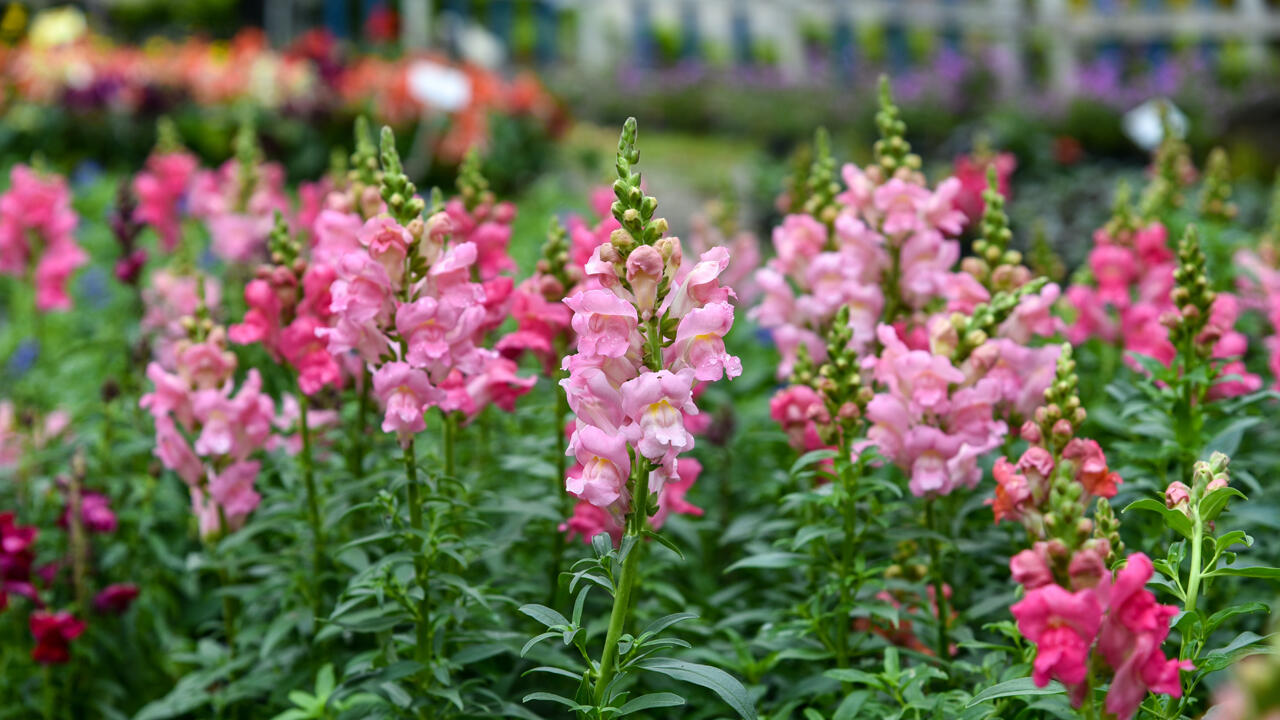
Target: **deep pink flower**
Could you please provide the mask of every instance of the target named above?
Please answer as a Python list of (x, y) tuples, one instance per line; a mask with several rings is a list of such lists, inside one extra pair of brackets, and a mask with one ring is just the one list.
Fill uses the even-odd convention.
[[(90, 532), (97, 533), (113, 533), (117, 527), (117, 518), (111, 509), (109, 500), (105, 495), (95, 492), (84, 492), (80, 499), (80, 514), (83, 527)], [(68, 528), (71, 518), (71, 507), (69, 502), (59, 521), (60, 526)]]
[(70, 660), (70, 642), (81, 635), (86, 627), (86, 623), (75, 618), (71, 613), (36, 610), (29, 617), (29, 626), (36, 643), (32, 651), (32, 660), (43, 665), (64, 664)]
[(1102, 622), (1102, 608), (1095, 593), (1088, 589), (1072, 593), (1055, 584), (1048, 584), (1029, 591), (1025, 598), (1011, 607), (1019, 630), (1026, 638), (1037, 645), (1037, 653), (1033, 668), (1033, 680), (1038, 687), (1044, 687), (1052, 679), (1057, 679), (1068, 685), (1077, 685), (1086, 681), (1089, 652)]
[(171, 252), (177, 248), (180, 240), (180, 207), (198, 168), (199, 161), (193, 154), (180, 152), (154, 153), (147, 158), (144, 170), (134, 177), (132, 187), (137, 200), (137, 206), (134, 212), (134, 221), (152, 226), (156, 232), (164, 249)]
[(1053, 574), (1048, 562), (1047, 554), (1044, 542), (1037, 542), (1034, 548), (1022, 550), (1010, 559), (1011, 578), (1029, 591), (1049, 585), (1054, 581)]
[(483, 358), (480, 371), (467, 379), (466, 389), (476, 408), (474, 415), (491, 403), (508, 412), (513, 412), (517, 398), (528, 393), (536, 382), (536, 376), (521, 377), (516, 374), (518, 368), (514, 361), (501, 356), (495, 352), (485, 350), (483, 354)]
[(393, 287), (399, 287), (405, 270), (404, 263), (412, 238), (407, 230), (388, 215), (379, 215), (366, 221), (358, 235), (359, 242), (367, 248), (369, 256), (383, 267)]
[(130, 583), (112, 584), (105, 588), (94, 597), (93, 604), (98, 613), (120, 615), (125, 613), (140, 593), (137, 585)]
[(1002, 456), (996, 462), (993, 468), (993, 476), (997, 484), (994, 498), (986, 501), (992, 507), (995, 523), (1007, 519), (1020, 520), (1030, 505), (1033, 498), (1030, 484), (1025, 476), (1018, 474), (1014, 465)]
[(313, 395), (327, 385), (340, 387), (342, 383), (341, 368), (329, 351), (327, 342), (317, 334), (317, 330), (324, 327), (319, 319), (311, 315), (301, 315), (281, 333), (281, 350), (285, 360), (297, 370), (299, 388), (304, 394)]
[(592, 538), (601, 533), (609, 533), (615, 545), (620, 541), (623, 529), (619, 521), (608, 510), (597, 506), (585, 500), (579, 500), (574, 506), (573, 515), (558, 526), (559, 532), (565, 532), (571, 541), (575, 535), (582, 537), (583, 542), (590, 544)]
[(960, 155), (954, 161), (953, 174), (961, 187), (956, 196), (956, 207), (964, 213), (971, 226), (979, 222), (985, 209), (983, 194), (988, 188), (988, 168), (995, 165), (997, 177), (997, 191), (1008, 200), (1011, 196), (1010, 179), (1017, 166), (1017, 159), (1012, 153), (1000, 152), (989, 158), (981, 158), (975, 155)]
[(1137, 277), (1137, 265), (1132, 251), (1119, 245), (1103, 244), (1095, 247), (1089, 254), (1088, 261), (1097, 285), (1099, 298), (1104, 302), (1123, 308), (1130, 304), (1132, 284)]
[(1076, 477), (1090, 494), (1108, 498), (1114, 497), (1117, 491), (1116, 486), (1122, 482), (1118, 474), (1108, 468), (1104, 453), (1097, 442), (1091, 439), (1073, 438), (1062, 451), (1062, 458), (1074, 462), (1076, 470)]

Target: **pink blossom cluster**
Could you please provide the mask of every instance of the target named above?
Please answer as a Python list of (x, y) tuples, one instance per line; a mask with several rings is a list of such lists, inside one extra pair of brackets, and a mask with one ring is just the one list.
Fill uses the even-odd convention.
[(1240, 291), (1241, 304), (1244, 308), (1258, 311), (1264, 314), (1271, 328), (1272, 334), (1265, 341), (1269, 359), (1268, 366), (1272, 376), (1272, 387), (1280, 390), (1280, 254), (1272, 244), (1264, 243), (1257, 250), (1243, 249), (1235, 253), (1235, 265), (1243, 271), (1237, 277), (1237, 285)]
[[(1045, 536), (1044, 516), (1053, 509), (1049, 505), (1050, 489), (1060, 462), (1070, 462), (1072, 480), (1081, 487), (1080, 499), (1086, 506), (1095, 497), (1112, 498), (1117, 492), (1117, 487), (1122, 481), (1117, 473), (1109, 469), (1104, 452), (1095, 440), (1070, 436), (1056, 457), (1043, 441), (1043, 433), (1036, 423), (1030, 420), (1022, 427), (1021, 436), (1031, 444), (1014, 464), (1005, 457), (999, 458), (994, 465), (993, 474), (997, 484), (994, 498), (989, 500), (996, 522), (1007, 520), (1021, 523), (1036, 536)], [(1069, 436), (1069, 430), (1060, 429), (1056, 431), (1060, 439)]]
[(340, 366), (329, 350), (327, 342), (316, 333), (318, 329), (331, 327), (332, 319), (330, 288), (337, 276), (333, 266), (297, 258), (293, 263), (260, 266), (254, 279), (245, 286), (244, 295), (248, 310), (242, 323), (229, 327), (228, 338), (238, 344), (261, 343), (275, 360), (285, 362), (297, 372), (299, 388), (308, 396), (327, 386), (341, 386), (343, 378)]
[[(798, 347), (803, 344), (816, 363), (825, 360), (825, 333), (839, 307), (849, 305), (854, 346), (861, 352), (875, 344), (877, 324), (923, 313), (935, 298), (942, 297), (961, 250), (954, 238), (962, 229), (966, 218), (952, 205), (961, 185), (955, 178), (948, 178), (934, 190), (898, 176), (880, 184), (852, 163), (842, 169), (847, 189), (838, 198), (839, 212), (830, 231), (824, 223), (807, 214), (789, 214), (773, 232), (775, 254), (755, 276), (764, 300), (751, 311), (751, 317), (771, 332), (782, 356), (778, 377), (790, 375)], [(887, 300), (899, 308), (886, 319)]]
[(214, 254), (227, 262), (244, 263), (251, 262), (262, 255), (268, 235), (274, 226), (274, 213), (289, 214), (289, 203), (284, 187), (284, 170), (276, 163), (262, 163), (255, 168), (250, 178), (242, 177), (244, 165), (233, 157), (216, 170), (203, 170), (197, 173), (190, 190), (189, 199), (191, 214), (205, 222), (210, 234)]
[(1078, 707), (1092, 690), (1088, 682), (1090, 665), (1098, 657), (1112, 673), (1104, 710), (1119, 720), (1131, 719), (1149, 692), (1181, 697), (1180, 671), (1194, 669), (1191, 662), (1166, 657), (1161, 648), (1169, 632), (1171, 619), (1179, 612), (1175, 606), (1157, 604), (1154, 595), (1144, 587), (1154, 574), (1151, 561), (1142, 553), (1130, 554), (1124, 567), (1112, 574), (1102, 564), (1106, 553), (1078, 552), (1071, 561), (1072, 572), (1069, 588), (1054, 582), (1051, 568), (1053, 549), (1040, 542), (1038, 549), (1023, 551), (1010, 562), (1016, 576), (1027, 591), (1025, 597), (1011, 607), (1020, 632), (1038, 647), (1032, 673), (1035, 684), (1042, 688), (1053, 678), (1067, 685), (1072, 701)]
[[(1168, 367), (1178, 353), (1169, 339), (1168, 323), (1178, 312), (1171, 299), (1174, 284), (1175, 254), (1169, 247), (1166, 228), (1158, 220), (1133, 227), (1117, 220), (1094, 233), (1095, 246), (1087, 259), (1095, 285), (1075, 284), (1068, 288), (1066, 298), (1077, 314), (1067, 333), (1069, 341), (1079, 344), (1093, 338), (1122, 345), (1126, 351), (1153, 358)], [(1210, 354), (1221, 380), (1215, 383), (1209, 394), (1216, 398), (1230, 397), (1254, 391), (1261, 387), (1261, 378), (1247, 371), (1241, 358), (1247, 350), (1247, 337), (1235, 329), (1240, 310), (1238, 300), (1231, 293), (1218, 293), (1211, 307), (1208, 327), (1197, 341), (1211, 347)], [(1141, 368), (1135, 360), (1125, 358), (1133, 367)]]
[[(364, 222), (354, 236), (358, 246), (344, 251), (335, 263), (336, 279), (330, 289), (334, 325), (315, 330), (334, 355), (355, 352), (373, 371), (373, 390), (385, 408), (383, 431), (397, 433), (403, 443), (425, 428), (424, 412), (431, 407), (475, 417), (489, 402), (510, 411), (517, 397), (529, 391), (536, 379), (518, 377), (515, 363), (483, 345), (485, 335), (504, 320), (506, 296), (501, 294), (502, 283), (472, 281), (480, 255), (475, 241), (450, 242), (454, 227), (451, 216), (442, 212), (404, 227), (388, 215), (377, 215)], [(318, 229), (336, 224), (323, 213), (316, 223)], [(321, 244), (333, 230), (320, 230)]]
[(1011, 177), (1017, 166), (1017, 159), (1012, 153), (1004, 152), (983, 154), (976, 152), (971, 154), (958, 156), (954, 161), (953, 175), (960, 183), (960, 189), (956, 196), (955, 203), (956, 208), (963, 212), (970, 226), (979, 222), (985, 209), (983, 194), (988, 188), (988, 168), (995, 167), (998, 193), (1007, 199), (1011, 197)]
[(728, 233), (732, 237), (726, 237), (726, 233), (702, 216), (694, 216), (692, 223), (692, 230), (689, 237), (689, 252), (699, 256), (714, 247), (723, 245), (729, 252), (731, 259), (721, 278), (723, 283), (734, 288), (742, 305), (753, 305), (759, 294), (754, 277), (762, 261), (759, 240), (755, 234), (744, 230)]
[(17, 410), (10, 400), (0, 400), (0, 468), (15, 467), (19, 465), (25, 453), (29, 450), (34, 454), (68, 433), (72, 417), (64, 410), (54, 410), (20, 424)]
[(180, 150), (169, 152), (154, 152), (147, 158), (144, 169), (133, 178), (132, 187), (138, 203), (132, 218), (137, 222), (152, 227), (157, 234), (164, 249), (171, 252), (178, 247), (181, 237), (181, 212), (199, 167), (199, 160), (190, 153)]
[(182, 319), (194, 316), (202, 303), (209, 312), (217, 313), (221, 302), (221, 285), (217, 278), (199, 273), (183, 274), (167, 269), (160, 269), (151, 275), (149, 282), (142, 290), (144, 312), (140, 323), (143, 333), (153, 338), (152, 347), (153, 356), (165, 369), (172, 370), (176, 368), (176, 347), (178, 343), (187, 339), (188, 331)]
[(917, 497), (947, 495), (959, 487), (974, 488), (983, 476), (977, 458), (1002, 443), (1007, 430), (1005, 422), (994, 417), (995, 405), (1001, 395), (998, 378), (968, 373), (953, 364), (947, 355), (908, 347), (893, 327), (881, 324), (877, 329), (877, 338), (884, 349), (877, 358), (868, 359), (875, 381), (883, 390), (875, 395), (866, 407), (866, 418), (871, 424), (866, 439), (908, 475), (910, 491)]
[(66, 287), (72, 274), (89, 260), (73, 235), (79, 219), (71, 206), (71, 196), (65, 179), (59, 176), (43, 174), (21, 163), (10, 170), (10, 186), (0, 197), (0, 273), (22, 278), (30, 276), (34, 281), (36, 294), (35, 303), (37, 310), (44, 312), (71, 309), (72, 302)]
[(202, 536), (238, 529), (261, 500), (254, 487), (261, 463), (251, 457), (265, 447), (270, 439), (275, 412), (271, 398), (261, 392), (262, 381), (257, 369), (251, 369), (237, 392), (233, 384), (236, 357), (226, 350), (224, 332), (215, 326), (202, 340), (180, 342), (176, 348), (176, 367), (172, 373), (156, 362), (148, 364), (147, 375), (155, 389), (141, 398), (140, 405), (152, 413), (156, 431), (156, 456), (188, 485)]
[[(581, 501), (564, 528), (588, 537), (602, 531), (620, 532), (622, 517), (632, 508), (628, 481), (633, 473), (633, 462), (646, 461), (648, 490), (657, 498), (659, 512), (653, 522), (659, 526), (669, 512), (701, 512), (683, 499), (701, 469), (699, 465), (681, 461), (679, 455), (693, 448), (694, 439), (684, 420), (698, 413), (694, 393), (697, 384), (741, 375), (741, 362), (726, 351), (723, 339), (734, 323), (733, 291), (718, 280), (730, 261), (728, 251), (719, 247), (708, 250), (692, 268), (683, 265), (678, 238), (662, 238), (657, 245), (640, 244), (623, 256), (613, 243), (599, 244), (584, 267), (588, 277), (580, 289), (563, 302), (573, 311), (571, 323), (577, 337), (576, 352), (563, 360), (569, 376), (560, 382), (575, 416), (568, 452), (578, 462), (566, 477), (566, 490)], [(675, 326), (675, 335), (668, 344), (660, 335), (660, 326)], [(670, 281), (668, 292), (662, 292), (663, 278)]]

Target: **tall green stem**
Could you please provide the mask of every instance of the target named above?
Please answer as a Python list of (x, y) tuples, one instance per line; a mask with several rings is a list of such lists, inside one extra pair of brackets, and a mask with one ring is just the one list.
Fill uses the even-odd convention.
[(419, 605), (419, 616), (415, 654), (417, 661), (427, 669), (424, 674), (429, 682), (433, 640), (430, 613), (429, 569), (428, 560), (423, 546), (424, 542), (425, 527), (418, 484), (414, 440), (411, 436), (403, 448), (404, 464), (407, 483), (407, 497), (409, 506), (410, 526), (416, 538), (410, 543), (414, 553), (414, 563), (416, 578), (422, 592), (422, 598)]
[(931, 564), (931, 573), (937, 609), (937, 657), (944, 661), (950, 657), (950, 645), (948, 631), (949, 610), (943, 577), (942, 551), (941, 544), (936, 537), (937, 531), (934, 508), (937, 498), (930, 498), (926, 503), (926, 523), (931, 534), (929, 541)]
[[(1190, 567), (1184, 612), (1192, 614), (1196, 611), (1199, 591), (1202, 578), (1202, 549), (1204, 542), (1204, 525), (1197, 502), (1191, 502), (1191, 507), (1193, 527)], [(1183, 631), (1179, 659), (1189, 659), (1188, 654), (1190, 643), (1190, 633)]]
[[(552, 497), (559, 498), (558, 506), (562, 516), (566, 516), (572, 512), (570, 497), (563, 487), (567, 468), (566, 455), (564, 451), (564, 419), (569, 410), (566, 394), (558, 384), (552, 387), (555, 395), (554, 410), (551, 426), (552, 442), (551, 449), (554, 459), (555, 475), (553, 479)], [(554, 525), (552, 531), (552, 561), (549, 567), (549, 598), (551, 607), (558, 607), (559, 587), (559, 577), (562, 569), (564, 552), (567, 544), (565, 535)]]
[(618, 642), (623, 633), (632, 603), (632, 594), (638, 574), (638, 561), (642, 548), (643, 534), (648, 522), (648, 478), (650, 467), (648, 460), (637, 454), (631, 480), (633, 504), (627, 518), (626, 536), (624, 540), (629, 546), (618, 581), (600, 665), (600, 673), (594, 688), (594, 700), (597, 707), (603, 704), (608, 686), (615, 676), (618, 657)]
[(457, 430), (457, 422), (453, 413), (444, 413), (443, 420), (443, 435), (444, 475), (452, 481), (455, 477), (455, 449)]
[(351, 444), (351, 454), (349, 458), (349, 469), (354, 476), (359, 477), (363, 475), (365, 451), (368, 434), (368, 420), (371, 397), (371, 375), (366, 365), (362, 370), (362, 381), (360, 387), (358, 408), (356, 422), (353, 426), (353, 432), (355, 436)]
[(850, 625), (851, 586), (849, 578), (854, 572), (853, 568), (858, 542), (856, 530), (856, 509), (854, 494), (856, 479), (847, 438), (842, 433), (840, 445), (840, 456), (836, 459), (843, 496), (841, 506), (844, 535), (841, 556), (839, 604), (836, 615), (837, 626), (836, 643), (836, 651), (839, 667), (844, 668), (848, 667), (849, 657), (848, 649)]
[(299, 399), (299, 419), (302, 448), (300, 458), (301, 469), (307, 496), (308, 517), (312, 532), (313, 548), (312, 564), (313, 568), (313, 612), (318, 617), (321, 609), (321, 575), (323, 571), (323, 554), (324, 537), (318, 497), (314, 478), (311, 435), (308, 422), (309, 398), (304, 392)]

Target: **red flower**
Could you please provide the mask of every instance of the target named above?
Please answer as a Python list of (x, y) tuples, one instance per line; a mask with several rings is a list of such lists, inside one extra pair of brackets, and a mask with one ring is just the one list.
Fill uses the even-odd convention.
[(44, 664), (63, 664), (70, 660), (70, 641), (77, 637), (84, 631), (86, 624), (67, 612), (52, 613), (45, 611), (35, 611), (30, 615), (29, 625), (37, 644), (32, 651), (32, 658), (37, 662)]
[(95, 596), (93, 603), (95, 608), (99, 613), (120, 615), (127, 611), (140, 592), (138, 587), (131, 583), (112, 584)]

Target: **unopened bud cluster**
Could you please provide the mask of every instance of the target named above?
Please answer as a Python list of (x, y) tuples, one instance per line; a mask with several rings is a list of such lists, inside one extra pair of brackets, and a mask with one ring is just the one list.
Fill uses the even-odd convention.
[(401, 225), (408, 226), (411, 221), (421, 216), (425, 209), (425, 201), (416, 195), (417, 189), (404, 172), (399, 155), (396, 149), (394, 135), (390, 128), (383, 126), (380, 147), (383, 168), (380, 194), (387, 207), (388, 211)]
[(911, 147), (905, 138), (906, 125), (900, 116), (900, 112), (892, 99), (888, 78), (883, 75), (880, 79), (879, 94), (879, 109), (875, 118), (880, 138), (874, 145), (875, 167), (868, 169), (868, 175), (873, 168), (883, 175), (871, 178), (876, 184), (893, 177), (900, 177), (904, 179), (914, 178), (923, 185), (921, 174), (922, 163), (919, 156), (911, 152)]
[(1234, 219), (1238, 211), (1237, 207), (1231, 200), (1232, 189), (1230, 180), (1231, 174), (1228, 156), (1220, 146), (1212, 150), (1207, 160), (1204, 182), (1201, 194), (1199, 210), (1201, 217), (1208, 220), (1226, 223)]
[(864, 384), (858, 357), (852, 345), (852, 329), (849, 324), (849, 309), (847, 305), (840, 308), (827, 335), (827, 361), (820, 366), (812, 380), (812, 385), (823, 397), (828, 416), (832, 422), (827, 426), (819, 425), (818, 430), (824, 441), (834, 444), (838, 442), (837, 431), (846, 438), (854, 437), (857, 426), (864, 416), (866, 407), (874, 395), (872, 388)]
[(1070, 344), (1064, 343), (1057, 362), (1054, 380), (1045, 391), (1043, 404), (1035, 411), (1033, 420), (1027, 422), (1022, 429), (1023, 437), (1029, 442), (1043, 444), (1056, 454), (1074, 438), (1076, 430), (1084, 423), (1087, 414), (1078, 397), (1078, 378)]
[(988, 186), (983, 192), (984, 210), (979, 229), (979, 237), (973, 243), (974, 255), (964, 259), (961, 264), (963, 270), (973, 276), (991, 292), (1010, 291), (1025, 285), (1032, 278), (1031, 272), (1022, 265), (1023, 260), (1022, 253), (1009, 247), (1012, 240), (1012, 233), (1005, 207), (1005, 197), (999, 192), (996, 167), (993, 163), (988, 169)]
[(830, 147), (830, 136), (824, 128), (819, 128), (815, 134), (813, 163), (808, 175), (806, 185), (806, 197), (802, 207), (803, 212), (810, 215), (825, 224), (829, 229), (833, 227), (840, 209), (836, 199), (842, 188), (837, 176), (837, 166)]
[(1170, 296), (1175, 309), (1162, 317), (1162, 322), (1169, 330), (1171, 343), (1181, 350), (1193, 349), (1201, 358), (1208, 357), (1219, 338), (1213, 336), (1216, 331), (1209, 331), (1210, 311), (1216, 297), (1215, 292), (1209, 288), (1209, 282), (1206, 273), (1206, 260), (1200, 246), (1196, 226), (1189, 224), (1178, 247), (1178, 265), (1174, 272), (1174, 286)]

